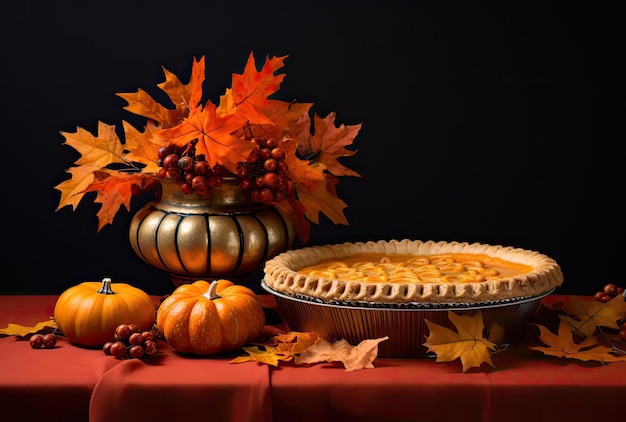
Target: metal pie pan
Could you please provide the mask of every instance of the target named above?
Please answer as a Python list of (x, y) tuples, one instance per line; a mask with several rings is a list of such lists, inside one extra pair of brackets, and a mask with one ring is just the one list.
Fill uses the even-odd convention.
[(390, 338), (380, 343), (378, 357), (401, 358), (427, 357), (427, 348), (423, 346), (428, 334), (427, 321), (456, 330), (448, 318), (448, 310), (460, 315), (471, 315), (482, 310), (485, 327), (484, 336), (489, 336), (491, 328), (496, 326), (504, 330), (503, 343), (514, 344), (522, 341), (529, 322), (538, 310), (542, 298), (550, 294), (552, 290), (536, 296), (478, 303), (437, 304), (431, 303), (388, 304), (364, 302), (338, 302), (327, 303), (315, 298), (303, 295), (290, 295), (271, 289), (262, 279), (261, 287), (275, 297), (279, 312), (291, 331), (299, 331), (314, 332), (326, 340), (332, 342), (344, 339), (354, 346), (365, 339), (375, 339), (387, 336)]

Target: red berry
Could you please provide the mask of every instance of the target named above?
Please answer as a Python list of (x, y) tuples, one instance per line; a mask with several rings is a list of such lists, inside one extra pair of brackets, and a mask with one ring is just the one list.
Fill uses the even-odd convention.
[(134, 345), (132, 346), (131, 346), (128, 352), (129, 356), (132, 358), (140, 358), (144, 356), (144, 348), (140, 345)]
[(263, 178), (264, 182), (264, 186), (269, 187), (267, 188), (274, 189), (278, 184), (278, 175), (273, 172), (269, 172), (271, 173), (266, 173)]
[(183, 193), (188, 195), (193, 193), (194, 191), (194, 189), (191, 183), (183, 183), (181, 186), (181, 190)]
[(48, 333), (43, 336), (43, 347), (47, 348), (51, 348), (55, 347), (57, 340), (56, 335), (52, 333)]
[(140, 345), (144, 342), (144, 338), (141, 332), (135, 332), (129, 337), (128, 342), (131, 345)]
[(618, 335), (621, 341), (626, 342), (626, 328), (621, 328)]
[(41, 348), (43, 345), (43, 335), (39, 334), (35, 334), (31, 336), (29, 341), (32, 348), (37, 349)]
[(144, 342), (150, 340), (154, 340), (154, 333), (150, 331), (145, 331), (141, 333)]
[(178, 165), (179, 156), (176, 154), (169, 154), (164, 157), (163, 158), (163, 167), (164, 167), (169, 170), (170, 169), (177, 169)]
[(605, 292), (599, 291), (595, 293), (594, 298), (595, 300), (600, 301), (601, 301), (602, 297), (606, 294), (603, 293)]
[(156, 354), (157, 352), (157, 343), (152, 340), (146, 340), (144, 344), (144, 347), (146, 355), (151, 356)]
[(610, 301), (613, 298), (610, 295), (606, 294), (604, 294), (600, 299), (599, 298), (600, 302), (606, 303)]
[(269, 172), (275, 171), (277, 167), (277, 161), (273, 158), (268, 158), (268, 159), (264, 161), (263, 166), (264, 164), (264, 169)]
[(617, 287), (615, 284), (609, 283), (604, 286), (603, 292), (607, 295), (612, 296), (610, 297), (615, 297), (617, 293)]
[(282, 148), (278, 147), (271, 149), (271, 157), (278, 161), (280, 161), (284, 160), (285, 156), (284, 150)]
[(104, 354), (109, 355), (111, 355), (111, 347), (113, 344), (113, 342), (106, 342), (103, 346), (103, 350)]
[(134, 333), (139, 333), (141, 332), (141, 328), (136, 324), (133, 323), (129, 324), (128, 324), (131, 334)]
[(119, 359), (123, 358), (127, 356), (127, 352), (126, 345), (121, 341), (116, 341), (111, 345), (110, 352), (112, 356)]
[(120, 324), (115, 330), (114, 335), (114, 339), (120, 341), (124, 342), (125, 341), (129, 338), (131, 333), (132, 333), (130, 328), (128, 324)]

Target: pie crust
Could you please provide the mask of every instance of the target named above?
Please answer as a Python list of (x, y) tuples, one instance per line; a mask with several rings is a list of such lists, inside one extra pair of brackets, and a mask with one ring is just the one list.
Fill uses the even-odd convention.
[[(506, 246), (464, 242), (426, 241), (404, 239), (400, 240), (360, 242), (308, 247), (284, 252), (266, 262), (264, 268), (264, 283), (275, 291), (292, 296), (302, 296), (327, 303), (346, 302), (363, 302), (389, 304), (425, 303), (439, 303), (470, 304), (533, 297), (549, 292), (562, 284), (563, 276), (560, 266), (551, 258), (539, 252)], [(455, 255), (476, 255), (512, 263), (519, 267), (527, 266), (527, 272), (499, 277), (487, 277), (482, 281), (466, 281), (460, 282), (440, 279), (413, 281), (366, 281), (362, 279), (342, 279), (337, 275), (329, 277), (319, 272), (312, 276), (298, 271), (327, 261), (347, 260), (362, 254), (382, 254), (391, 258), (398, 255), (425, 256), (446, 254)]]

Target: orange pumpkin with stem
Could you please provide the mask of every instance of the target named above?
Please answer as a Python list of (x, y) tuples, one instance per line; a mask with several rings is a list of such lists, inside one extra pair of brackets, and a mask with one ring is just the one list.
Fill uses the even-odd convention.
[(171, 347), (178, 352), (200, 355), (211, 355), (233, 351), (260, 336), (265, 324), (265, 315), (256, 294), (250, 289), (244, 286), (233, 284), (230, 280), (221, 279), (212, 281), (198, 280), (192, 283), (180, 285), (173, 293), (162, 302), (157, 310), (157, 327)]
[(100, 282), (88, 281), (69, 288), (62, 293), (57, 300), (54, 310), (54, 319), (61, 332), (69, 341), (78, 345), (89, 347), (101, 347), (108, 341), (113, 340), (115, 330), (118, 325), (134, 323), (138, 325), (142, 331), (151, 330), (155, 322), (156, 314), (156, 307), (150, 296), (142, 290), (125, 283), (112, 283), (111, 278), (105, 278)]

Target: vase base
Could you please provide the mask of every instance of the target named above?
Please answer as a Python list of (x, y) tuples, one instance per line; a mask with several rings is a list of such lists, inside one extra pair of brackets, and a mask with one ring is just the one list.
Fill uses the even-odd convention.
[(170, 273), (170, 278), (175, 288), (185, 284), (189, 284), (194, 282), (198, 280), (204, 280), (209, 282), (215, 280), (226, 279), (237, 285), (241, 285), (246, 286), (250, 284), (252, 277), (252, 273), (240, 274), (235, 274), (218, 276), (212, 275), (186, 275), (180, 274)]

